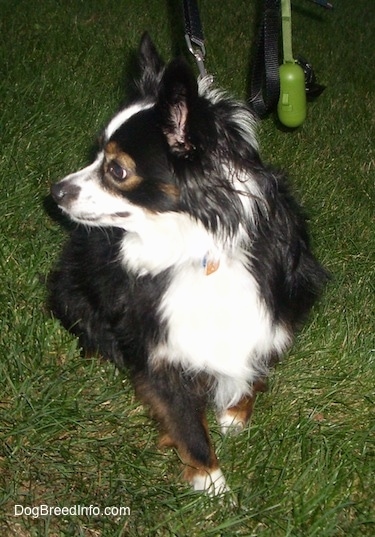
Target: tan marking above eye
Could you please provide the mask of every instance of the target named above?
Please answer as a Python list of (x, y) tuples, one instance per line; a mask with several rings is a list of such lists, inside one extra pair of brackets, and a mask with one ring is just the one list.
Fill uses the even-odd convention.
[(115, 141), (111, 141), (106, 144), (105, 148), (104, 148), (106, 153), (111, 157), (113, 155), (117, 155), (120, 151), (120, 149), (118, 145)]
[(105, 150), (105, 154), (107, 162), (114, 160), (116, 160), (122, 167), (128, 171), (135, 173), (136, 169), (136, 165), (133, 159), (127, 153), (123, 152), (115, 141), (112, 141), (106, 144)]
[[(127, 153), (123, 152), (115, 141), (110, 141), (105, 148), (105, 159), (104, 170), (107, 175), (109, 175), (111, 182), (116, 185), (116, 189), (124, 191), (130, 191), (135, 189), (143, 181), (142, 177), (138, 176), (136, 172), (136, 165), (133, 159)], [(111, 164), (123, 168), (124, 172), (123, 179), (117, 177), (116, 174), (111, 173)]]

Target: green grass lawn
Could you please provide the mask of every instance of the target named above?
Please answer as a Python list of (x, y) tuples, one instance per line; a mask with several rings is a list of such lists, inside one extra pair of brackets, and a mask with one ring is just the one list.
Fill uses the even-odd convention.
[[(212, 433), (223, 469), (239, 505), (194, 494), (181, 480), (178, 456), (172, 451), (158, 452), (156, 427), (135, 400), (129, 380), (98, 359), (82, 360), (77, 343), (47, 314), (43, 281), (57, 257), (66, 233), (50, 215), (47, 199), (50, 183), (88, 163), (97, 133), (123, 99), (134, 52), (142, 32), (147, 28), (166, 59), (179, 48), (185, 51), (179, 2), (148, 0), (0, 0), (0, 234), (1, 238), (0, 343), (0, 534), (6, 536), (74, 536), (97, 537), (132, 536), (217, 536), (310, 537), (375, 535), (374, 496), (374, 370), (375, 156), (374, 152), (375, 126), (375, 0), (334, 0), (335, 10), (329, 13), (304, 0), (294, 0), (293, 19), (294, 52), (309, 58), (326, 90), (317, 101), (309, 105), (307, 121), (299, 131), (282, 132), (270, 117), (259, 125), (263, 158), (289, 170), (291, 180), (310, 215), (313, 240), (317, 254), (333, 275), (332, 282), (289, 356), (272, 374), (269, 391), (259, 398), (250, 428), (237, 437), (223, 438), (211, 415)], [(243, 0), (227, 3), (200, 0), (201, 14), (207, 39), (209, 71), (215, 75), (218, 84), (239, 97), (245, 97), (256, 3)], [(129, 507), (123, 516), (91, 513), (43, 516), (15, 516), (15, 505), (26, 507)]]

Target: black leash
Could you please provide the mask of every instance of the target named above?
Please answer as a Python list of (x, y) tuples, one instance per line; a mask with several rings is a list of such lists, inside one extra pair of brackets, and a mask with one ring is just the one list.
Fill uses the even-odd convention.
[(272, 110), (276, 108), (280, 93), (279, 64), (279, 50), (278, 43), (280, 32), (280, 0), (264, 0), (263, 16), (256, 44), (256, 51), (252, 68), (250, 96), (250, 101), (254, 110), (260, 118), (264, 117)]

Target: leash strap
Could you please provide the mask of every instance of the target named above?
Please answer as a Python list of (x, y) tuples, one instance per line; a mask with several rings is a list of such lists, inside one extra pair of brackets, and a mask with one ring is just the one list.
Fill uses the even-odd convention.
[(278, 43), (280, 31), (280, 0), (264, 0), (263, 18), (258, 36), (254, 61), (252, 68), (250, 100), (255, 112), (261, 118), (276, 108), (280, 92), (279, 67), (279, 54)]
[(185, 39), (189, 50), (194, 57), (198, 66), (199, 72), (201, 78), (205, 77), (207, 73), (204, 63), (206, 52), (204, 42), (204, 36), (200, 18), (198, 6), (196, 0), (183, 0), (183, 8), (185, 24)]
[(295, 61), (293, 57), (292, 48), (292, 36), (291, 13), (291, 4), (290, 0), (281, 0), (281, 7), (282, 29), (283, 53), (283, 63), (294, 63)]

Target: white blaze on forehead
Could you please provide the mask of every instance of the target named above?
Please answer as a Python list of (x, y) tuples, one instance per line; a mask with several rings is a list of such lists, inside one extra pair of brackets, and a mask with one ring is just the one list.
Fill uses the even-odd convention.
[(143, 110), (146, 110), (150, 108), (155, 104), (152, 103), (137, 103), (126, 108), (122, 110), (116, 115), (112, 119), (107, 126), (105, 130), (105, 137), (107, 140), (131, 117)]

